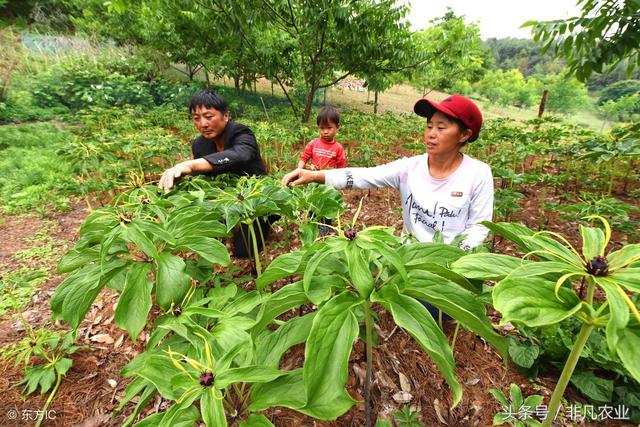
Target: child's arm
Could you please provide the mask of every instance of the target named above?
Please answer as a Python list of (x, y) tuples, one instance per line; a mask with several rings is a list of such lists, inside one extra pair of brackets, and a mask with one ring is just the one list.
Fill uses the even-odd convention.
[(342, 145), (338, 144), (338, 148), (339, 148), (337, 155), (336, 169), (337, 168), (345, 168), (346, 166), (346, 155), (344, 149)]
[(300, 169), (304, 168), (307, 162), (312, 158), (313, 148), (313, 141), (310, 141), (305, 147), (305, 149), (298, 163), (298, 169)]
[(300, 169), (304, 168), (304, 167), (306, 163), (307, 162), (301, 159), (298, 163), (297, 168)]

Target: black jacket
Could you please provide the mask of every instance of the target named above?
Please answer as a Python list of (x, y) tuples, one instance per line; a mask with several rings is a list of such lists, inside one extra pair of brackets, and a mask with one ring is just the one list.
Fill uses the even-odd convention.
[(222, 136), (224, 141), (224, 150), (220, 152), (216, 152), (216, 146), (214, 140), (209, 140), (201, 135), (192, 141), (192, 151), (194, 159), (203, 158), (213, 166), (213, 171), (208, 175), (216, 175), (226, 173), (231, 173), (239, 175), (266, 175), (267, 171), (260, 154), (259, 148), (254, 134), (248, 127), (231, 120), (227, 123)]

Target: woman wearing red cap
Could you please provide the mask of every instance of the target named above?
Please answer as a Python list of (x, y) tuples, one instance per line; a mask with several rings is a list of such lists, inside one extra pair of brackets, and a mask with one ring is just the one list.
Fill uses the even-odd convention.
[(489, 231), (478, 222), (492, 219), (494, 194), (492, 173), (488, 165), (462, 153), (460, 148), (478, 138), (482, 123), (482, 115), (475, 103), (462, 95), (453, 95), (438, 103), (423, 98), (414, 105), (415, 113), (428, 119), (424, 135), (426, 154), (397, 160), (380, 166), (368, 168), (349, 168), (323, 171), (293, 170), (282, 179), (283, 184), (297, 185), (312, 182), (326, 183), (337, 188), (396, 188), (400, 191), (404, 223), (404, 232), (413, 235), (420, 241), (432, 241), (436, 231), (442, 232), (445, 242), (450, 243), (458, 235), (466, 235), (459, 247), (469, 249), (482, 244)]

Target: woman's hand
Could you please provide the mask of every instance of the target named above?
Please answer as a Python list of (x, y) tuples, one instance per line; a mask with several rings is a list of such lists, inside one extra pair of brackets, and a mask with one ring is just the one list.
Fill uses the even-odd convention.
[(281, 181), (282, 184), (286, 186), (288, 185), (293, 186), (314, 182), (323, 183), (325, 182), (325, 175), (324, 171), (312, 171), (300, 168), (298, 168), (284, 176)]

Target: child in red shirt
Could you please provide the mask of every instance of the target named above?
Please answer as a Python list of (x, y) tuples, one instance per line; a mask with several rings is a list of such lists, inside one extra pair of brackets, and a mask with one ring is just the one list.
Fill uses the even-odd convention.
[(310, 159), (311, 161), (310, 170), (320, 170), (346, 167), (346, 157), (343, 147), (334, 139), (340, 126), (340, 119), (338, 111), (334, 107), (326, 106), (319, 111), (317, 118), (317, 124), (319, 128), (320, 137), (313, 140), (307, 144), (298, 164), (298, 168), (303, 168)]

